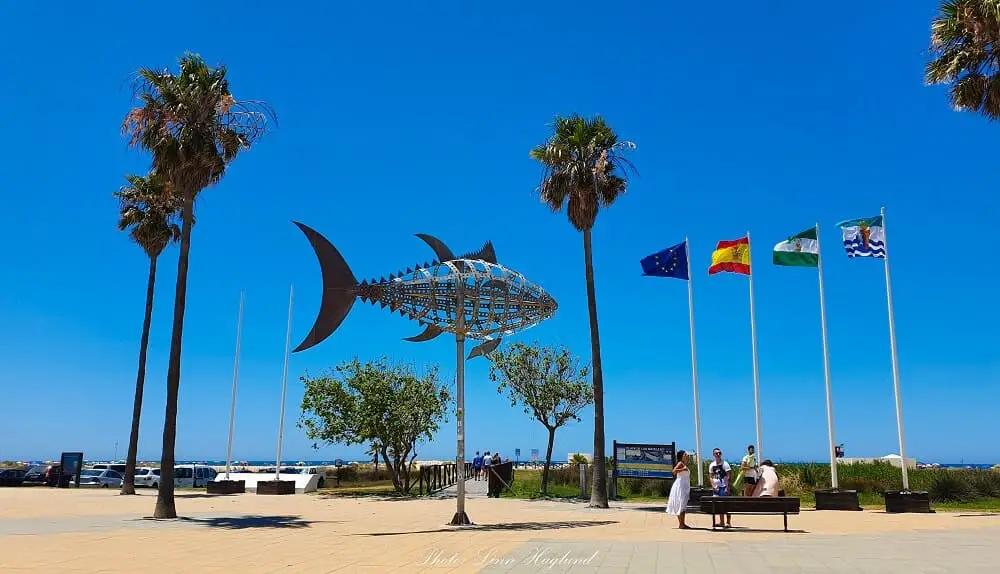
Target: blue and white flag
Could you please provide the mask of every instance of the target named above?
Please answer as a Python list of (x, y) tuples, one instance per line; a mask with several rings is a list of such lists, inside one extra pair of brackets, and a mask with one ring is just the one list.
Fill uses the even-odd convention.
[(883, 223), (882, 215), (868, 218), (850, 220), (837, 223), (843, 232), (843, 242), (849, 258), (862, 257), (885, 258), (886, 254)]

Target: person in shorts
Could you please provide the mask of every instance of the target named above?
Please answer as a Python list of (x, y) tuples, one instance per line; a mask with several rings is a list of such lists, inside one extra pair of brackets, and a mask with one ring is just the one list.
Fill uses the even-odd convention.
[(477, 481), (481, 479), (483, 463), (483, 458), (478, 450), (473, 459), (472, 464), (474, 479)]
[[(732, 473), (732, 469), (728, 462), (722, 459), (722, 453), (721, 449), (717, 448), (712, 451), (714, 459), (709, 466), (709, 473), (714, 496), (729, 496), (729, 486)], [(725, 514), (725, 528), (731, 527), (731, 514)]]
[(761, 470), (757, 462), (754, 445), (748, 445), (747, 449), (747, 453), (743, 458), (741, 462), (740, 470), (743, 477), (743, 496), (753, 496), (760, 474)]

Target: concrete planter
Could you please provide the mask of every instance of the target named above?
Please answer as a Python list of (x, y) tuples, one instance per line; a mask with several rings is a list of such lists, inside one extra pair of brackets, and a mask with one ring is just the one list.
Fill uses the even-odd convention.
[(864, 510), (860, 506), (858, 492), (853, 490), (827, 489), (814, 491), (817, 510), (859, 511)]
[(256, 494), (261, 495), (282, 495), (295, 494), (295, 481), (273, 481), (265, 481), (257, 482), (256, 487)]
[(245, 484), (245, 480), (221, 480), (207, 483), (207, 494), (214, 494), (225, 495), (232, 494), (241, 494), (246, 492)]
[(886, 505), (886, 512), (891, 513), (930, 513), (934, 511), (930, 509), (929, 493), (924, 492), (888, 491), (884, 493)]

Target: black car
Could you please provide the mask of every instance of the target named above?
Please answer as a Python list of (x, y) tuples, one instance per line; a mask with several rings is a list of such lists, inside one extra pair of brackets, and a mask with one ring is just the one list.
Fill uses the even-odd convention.
[(56, 486), (58, 482), (61, 471), (61, 464), (44, 464), (30, 467), (24, 475), (23, 485), (33, 485)]
[(0, 486), (22, 486), (26, 472), (24, 469), (16, 468), (7, 468), (3, 469), (0, 469)]

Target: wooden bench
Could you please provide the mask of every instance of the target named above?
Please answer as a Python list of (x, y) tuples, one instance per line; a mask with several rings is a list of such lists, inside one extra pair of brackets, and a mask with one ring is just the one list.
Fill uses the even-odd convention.
[(796, 497), (761, 497), (712, 496), (700, 498), (700, 509), (702, 513), (710, 513), (713, 517), (712, 529), (723, 526), (723, 522), (716, 523), (716, 515), (731, 514), (784, 515), (784, 531), (788, 532), (788, 514), (800, 514), (800, 499)]

